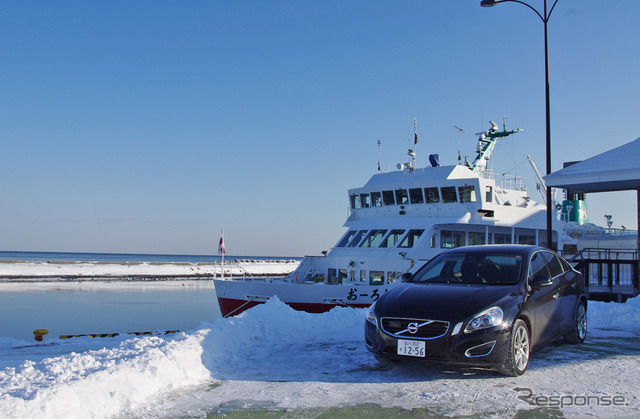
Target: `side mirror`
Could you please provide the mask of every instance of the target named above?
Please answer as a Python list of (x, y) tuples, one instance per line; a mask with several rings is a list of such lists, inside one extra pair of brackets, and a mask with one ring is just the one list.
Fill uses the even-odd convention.
[(412, 282), (412, 277), (414, 276), (410, 273), (407, 272), (402, 274), (401, 279), (402, 282)]
[(532, 284), (532, 288), (535, 290), (540, 290), (541, 288), (553, 285), (553, 282), (551, 278), (547, 275), (536, 275), (533, 279)]

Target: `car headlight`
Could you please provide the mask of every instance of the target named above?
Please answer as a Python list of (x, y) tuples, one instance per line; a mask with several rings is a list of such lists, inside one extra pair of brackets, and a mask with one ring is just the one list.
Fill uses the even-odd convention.
[(472, 318), (467, 325), (465, 329), (465, 333), (488, 328), (501, 325), (503, 321), (503, 317), (504, 315), (503, 310), (499, 307), (495, 306), (481, 312)]
[(375, 303), (368, 308), (365, 317), (366, 321), (367, 321), (375, 326), (377, 326), (376, 317), (374, 312), (375, 304)]

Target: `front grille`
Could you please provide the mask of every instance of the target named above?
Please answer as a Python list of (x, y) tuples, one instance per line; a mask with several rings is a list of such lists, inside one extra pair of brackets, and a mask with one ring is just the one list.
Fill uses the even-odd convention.
[(447, 332), (450, 322), (435, 320), (396, 318), (382, 318), (381, 321), (382, 330), (386, 333), (399, 338), (428, 339), (434, 339), (444, 336)]

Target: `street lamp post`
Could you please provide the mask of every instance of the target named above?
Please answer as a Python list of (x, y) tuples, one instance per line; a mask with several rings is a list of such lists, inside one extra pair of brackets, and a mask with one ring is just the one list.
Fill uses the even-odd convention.
[[(520, 0), (482, 0), (480, 4), (483, 7), (492, 7), (499, 3), (512, 2), (521, 4), (532, 10), (542, 20), (544, 27), (545, 78), (546, 119), (546, 173), (548, 176), (551, 172), (551, 141), (550, 118), (549, 77), (548, 39), (548, 23), (550, 16), (558, 1), (559, 0), (555, 0), (550, 10), (547, 9), (547, 0), (544, 0), (544, 8), (542, 14), (536, 9), (530, 5)], [(552, 233), (552, 215), (553, 213), (551, 187), (547, 187), (546, 198), (547, 203), (546, 220), (546, 239), (548, 248), (553, 248)]]

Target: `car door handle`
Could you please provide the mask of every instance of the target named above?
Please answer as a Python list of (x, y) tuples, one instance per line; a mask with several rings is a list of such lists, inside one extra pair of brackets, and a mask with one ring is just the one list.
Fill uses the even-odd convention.
[(575, 282), (571, 284), (571, 287), (575, 289), (577, 285), (577, 283)]
[(559, 297), (559, 293), (557, 293), (553, 295), (553, 299), (558, 299)]

